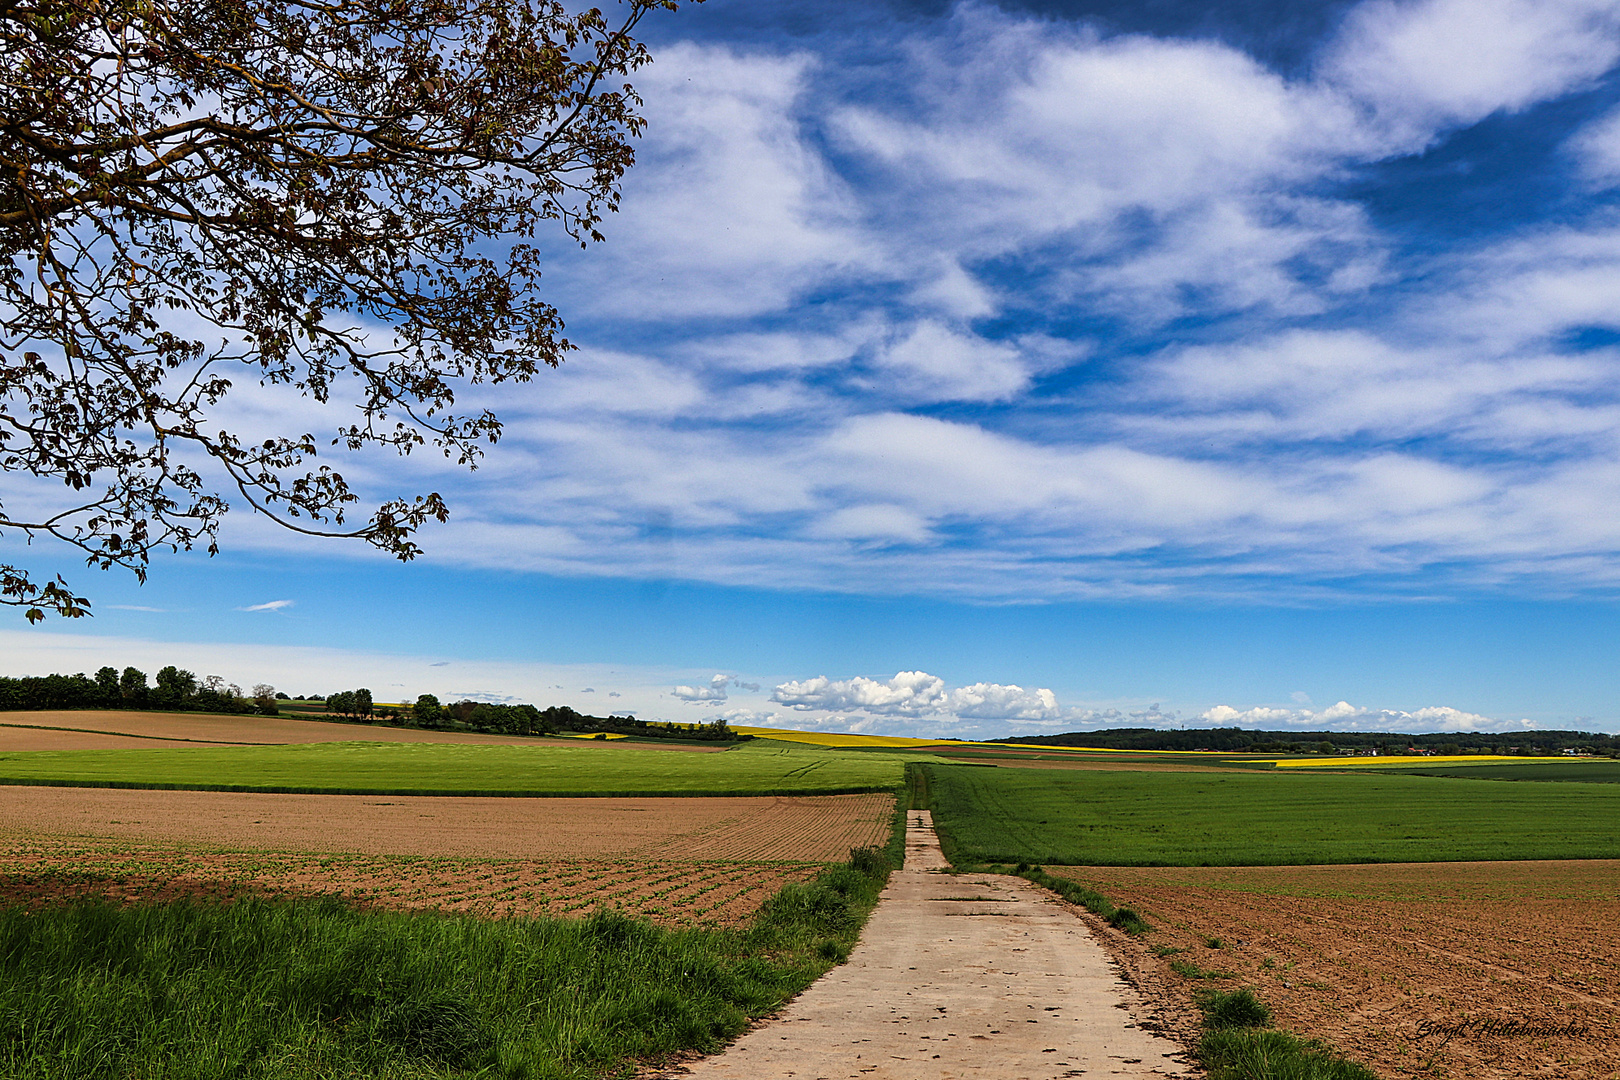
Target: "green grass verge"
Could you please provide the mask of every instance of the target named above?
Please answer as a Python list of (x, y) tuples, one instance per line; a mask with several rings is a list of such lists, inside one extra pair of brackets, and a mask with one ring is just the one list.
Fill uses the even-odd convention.
[(769, 900), (749, 930), (666, 930), (604, 910), (585, 920), (484, 920), (434, 912), (359, 911), (336, 899), (117, 907), (102, 903), (0, 911), (0, 1076), (122, 1080), (313, 1080), (334, 1077), (578, 1080), (622, 1072), (627, 1061), (716, 1048), (846, 957), (889, 872), (883, 852), (866, 848), (809, 884), (789, 886)]
[(1270, 1029), (1271, 1012), (1247, 988), (1234, 991), (1201, 993), (1197, 999), (1204, 1018), (1205, 1031), (1197, 1052), (1210, 1080), (1377, 1080), (1376, 1075), (1361, 1065), (1348, 1060), (1320, 1041), (1302, 1039), (1288, 1032)]
[(527, 746), (353, 742), (278, 746), (0, 753), (0, 784), (20, 784), (205, 790), (392, 795), (611, 796), (828, 794), (894, 790), (902, 785), (904, 762), (890, 758), (835, 752), (786, 744), (762, 745), (763, 740), (715, 753), (703, 753), (564, 745)]
[(1204, 773), (991, 769), (926, 764), (934, 819), (947, 855), (957, 865), (1021, 862), (1060, 865), (1280, 865), (1366, 862), (1620, 857), (1620, 787), (1608, 784), (1469, 784), (1446, 778), (1376, 774), (1265, 772)]

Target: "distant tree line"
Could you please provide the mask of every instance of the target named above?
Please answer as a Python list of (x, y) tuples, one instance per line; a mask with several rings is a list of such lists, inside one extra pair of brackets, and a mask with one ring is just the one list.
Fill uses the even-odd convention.
[(551, 720), (560, 731), (617, 734), (646, 738), (692, 741), (736, 742), (752, 740), (753, 736), (736, 732), (721, 719), (702, 724), (695, 723), (685, 724), (638, 720), (631, 715), (600, 717), (580, 714), (567, 706), (549, 708), (542, 714)]
[(1620, 755), (1620, 738), (1604, 733), (1557, 730), (1530, 730), (1515, 732), (1455, 732), (1416, 734), (1367, 732), (1312, 732), (1304, 739), (1301, 732), (1249, 730), (1234, 727), (1172, 730), (1125, 728), (1044, 736), (1017, 736), (990, 741), (1106, 749), (1289, 753), (1377, 752), (1392, 755), (1415, 749), (1449, 755), (1486, 754), (1538, 756), (1558, 753), (1566, 749), (1599, 754)]
[(723, 721), (688, 725), (652, 723), (636, 719), (631, 715), (601, 717), (580, 713), (568, 706), (551, 706), (542, 710), (530, 704), (497, 704), (464, 700), (444, 706), (434, 694), (422, 694), (409, 710), (408, 720), (416, 726), (439, 730), (464, 730), (497, 734), (536, 735), (563, 733), (620, 734), (644, 738), (728, 742), (744, 741), (752, 737), (732, 731)]
[(326, 714), (366, 723), (381, 722), (438, 730), (451, 730), (510, 735), (544, 735), (561, 733), (620, 734), (642, 738), (713, 742), (741, 742), (753, 737), (732, 730), (722, 719), (700, 725), (641, 721), (631, 715), (599, 717), (580, 713), (568, 706), (552, 706), (542, 710), (531, 704), (501, 704), (463, 700), (445, 705), (434, 694), (422, 694), (414, 704), (400, 708), (376, 705), (371, 690), (365, 688), (291, 699), (268, 684), (256, 684), (249, 693), (213, 674), (202, 678), (171, 665), (158, 671), (155, 686), (148, 686), (146, 673), (134, 668), (102, 667), (95, 675), (0, 677), (0, 710), (132, 709), (278, 715), (278, 702), (322, 704)]
[(250, 697), (239, 687), (211, 674), (200, 681), (193, 673), (171, 665), (158, 670), (154, 685), (148, 685), (146, 673), (136, 668), (101, 667), (93, 677), (85, 674), (8, 677), (0, 676), (0, 710), (29, 710), (102, 708), (171, 711), (201, 711), (238, 714), (258, 711), (275, 715), (275, 689), (265, 684), (255, 686)]

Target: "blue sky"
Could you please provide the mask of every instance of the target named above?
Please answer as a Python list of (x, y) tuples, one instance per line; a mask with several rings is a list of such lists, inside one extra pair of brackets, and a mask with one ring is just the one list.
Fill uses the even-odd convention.
[[(1620, 579), (1620, 4), (1519, 0), (1266, 4), (710, 3), (645, 22), (657, 61), (636, 78), (651, 122), (607, 242), (582, 253), (557, 243), (545, 281), (581, 351), (528, 387), (482, 395), (507, 420), (507, 435), (475, 475), (423, 459), (344, 461), (344, 473), (378, 497), (433, 486), (450, 499), (453, 521), (422, 536), (426, 557), (405, 567), (232, 515), (220, 557), (161, 560), (144, 589), (35, 546), (26, 557), (92, 591), (94, 621), (0, 629), (0, 666), (13, 673), (171, 662), (302, 693), (368, 683), (381, 699), (432, 691), (635, 711), (638, 715), (974, 737), (1144, 723), (1439, 730), (1551, 726), (1620, 731), (1615, 598)], [(335, 427), (338, 416), (280, 406), (293, 424)]]

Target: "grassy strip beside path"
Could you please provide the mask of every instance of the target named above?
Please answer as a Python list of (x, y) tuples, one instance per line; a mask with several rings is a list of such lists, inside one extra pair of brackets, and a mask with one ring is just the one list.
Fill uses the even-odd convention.
[(1620, 857), (1620, 785), (1583, 783), (1505, 783), (1422, 776), (1284, 772), (1195, 773), (992, 769), (926, 764), (935, 822), (947, 857), (956, 864), (1025, 863), (1063, 865), (1282, 865)]
[(583, 921), (546, 919), (483, 920), (434, 912), (363, 911), (334, 899), (136, 906), (84, 903), (35, 910), (0, 909), (0, 1075), (151, 1080), (312, 1080), (329, 1077), (573, 1080), (619, 1074), (628, 1060), (715, 1049), (847, 957), (900, 849), (901, 831), (884, 850), (862, 849), (809, 884), (789, 886), (768, 901), (749, 930), (666, 930), (604, 910)]
[(747, 744), (719, 753), (677, 754), (659, 750), (569, 744), (530, 746), (355, 742), (273, 746), (0, 753), (0, 783), (171, 789), (385, 795), (636, 796), (701, 796), (851, 793), (894, 790), (902, 783), (903, 761), (891, 757), (821, 750), (784, 744)]

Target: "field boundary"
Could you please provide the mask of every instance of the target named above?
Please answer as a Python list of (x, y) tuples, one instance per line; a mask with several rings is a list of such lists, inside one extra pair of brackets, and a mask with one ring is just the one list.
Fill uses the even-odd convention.
[(126, 781), (118, 780), (65, 780), (41, 778), (11, 778), (0, 775), (0, 786), (14, 786), (143, 790), (198, 791), (241, 793), (383, 796), (525, 798), (709, 798), (875, 794), (895, 794), (894, 786), (881, 784), (829, 787), (751, 789), (740, 793), (735, 787), (724, 789), (644, 789), (571, 791), (520, 789), (439, 789), (380, 787), (326, 787)]
[(20, 724), (0, 722), (0, 728), (93, 734), (145, 740), (188, 743), (218, 746), (272, 746), (293, 745), (285, 743), (261, 743), (237, 741), (198, 739), (95, 729), (86, 729), (49, 725)]

